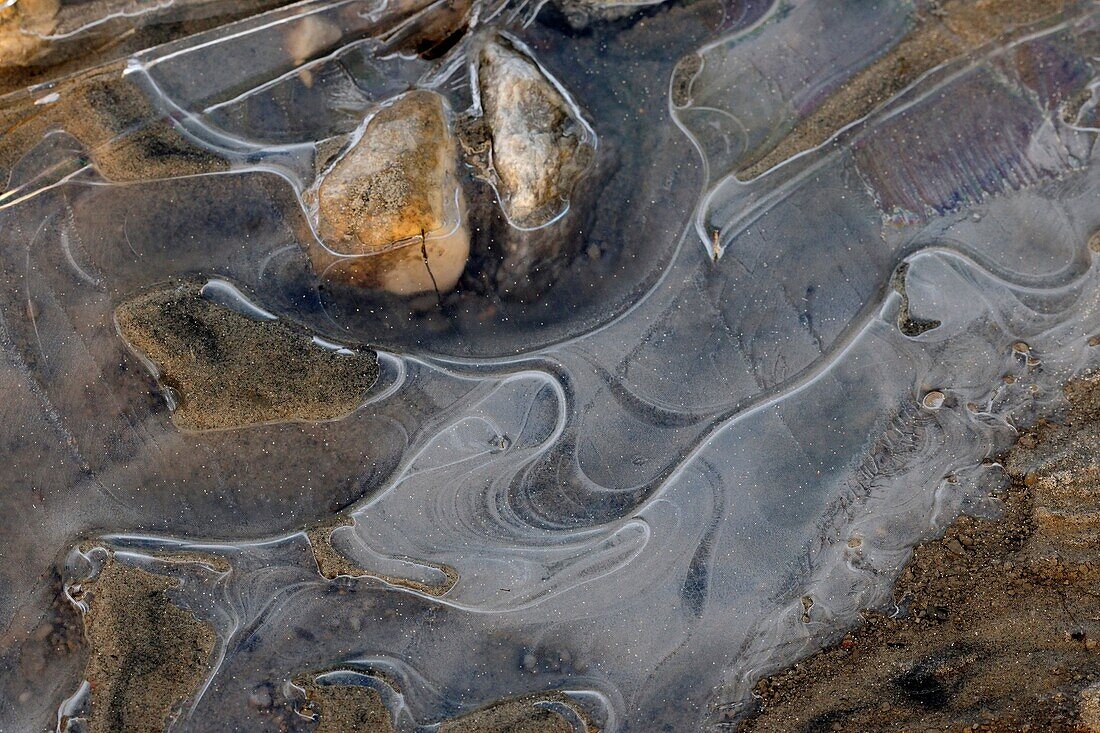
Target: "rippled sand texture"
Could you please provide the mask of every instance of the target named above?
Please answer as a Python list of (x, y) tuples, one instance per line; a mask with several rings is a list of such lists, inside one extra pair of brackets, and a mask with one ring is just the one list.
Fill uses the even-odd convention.
[[(135, 15), (115, 0), (0, 4), (0, 200), (0, 478), (0, 731), (104, 729), (194, 731), (379, 730), (728, 731), (751, 707), (756, 680), (840, 637), (865, 608), (884, 608), (914, 545), (942, 533), (961, 513), (994, 516), (1005, 475), (993, 460), (1026, 424), (1065, 407), (1060, 385), (1100, 364), (1100, 243), (1096, 88), (1100, 12), (1092, 2), (741, 0), (549, 0), (308, 0), (294, 5), (178, 0)], [(106, 663), (120, 654), (141, 657), (143, 667)]]

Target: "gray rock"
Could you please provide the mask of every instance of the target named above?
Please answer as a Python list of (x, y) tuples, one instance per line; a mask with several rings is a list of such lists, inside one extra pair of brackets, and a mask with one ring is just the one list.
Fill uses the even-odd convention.
[(545, 225), (563, 213), (578, 182), (591, 163), (595, 147), (595, 137), (576, 105), (527, 52), (502, 35), (487, 40), (481, 47), (477, 57), (478, 82), (484, 118), (488, 128), (490, 151), (490, 169), (482, 172), (497, 188), (501, 204), (511, 223), (520, 228), (528, 229)]
[(594, 167), (596, 137), (569, 94), (538, 64), (528, 49), (506, 37), (498, 35), (485, 39), (474, 55), (481, 116), (467, 121), (460, 134), (466, 157), (476, 176), (492, 185), (505, 220), (492, 225), (491, 239), (499, 261), (493, 280), (501, 297), (532, 301), (554, 283), (563, 263), (576, 253), (579, 201)]

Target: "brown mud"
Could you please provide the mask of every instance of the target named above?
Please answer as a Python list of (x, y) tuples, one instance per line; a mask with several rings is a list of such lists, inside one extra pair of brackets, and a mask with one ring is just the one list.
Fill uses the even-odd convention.
[(919, 546), (894, 587), (898, 616), (867, 612), (864, 624), (831, 647), (757, 684), (759, 710), (738, 729), (751, 732), (840, 731), (1035, 731), (1094, 733), (1100, 730), (1100, 383), (1096, 375), (1069, 384), (1065, 391), (1072, 409), (1061, 423), (1043, 421), (1022, 436), (1003, 461), (1011, 483), (1003, 496), (1003, 517), (992, 521), (961, 516), (940, 539)]
[(388, 583), (435, 596), (442, 596), (454, 587), (459, 578), (457, 571), (446, 565), (424, 562), (420, 564), (432, 567), (440, 571), (445, 577), (443, 582), (434, 585), (408, 579), (378, 573), (362, 567), (347, 557), (333, 545), (331, 536), (334, 530), (343, 526), (350, 526), (354, 523), (350, 518), (338, 517), (332, 520), (314, 526), (304, 531), (309, 543), (320, 574), (327, 579), (333, 580), (339, 577), (364, 578), (374, 578)]
[(468, 31), (474, 7), (473, 0), (446, 0), (433, 4), (423, 12), (410, 18), (406, 26), (387, 36), (385, 44), (378, 55), (386, 55), (390, 53), (413, 54), (425, 59), (432, 60), (440, 58), (458, 44)]
[(139, 51), (220, 26), (289, 3), (289, 0), (239, 0), (229, 3), (218, 0), (178, 0), (164, 7), (152, 9), (140, 0), (97, 0), (61, 3), (57, 0), (20, 0), (10, 8), (0, 12), (0, 94), (48, 81)]
[(845, 126), (863, 117), (892, 98), (928, 71), (963, 55), (993, 40), (1009, 36), (1021, 29), (1058, 13), (1071, 4), (1071, 0), (932, 0), (916, 14), (913, 29), (879, 59), (860, 71), (804, 118), (773, 147), (763, 148), (744, 162), (737, 176), (743, 180), (754, 178), (798, 154), (820, 145)]
[(321, 684), (304, 680), (295, 680), (303, 688), (307, 699), (307, 710), (316, 715), (317, 725), (312, 733), (350, 733), (355, 732), (390, 733), (394, 730), (389, 713), (378, 692), (369, 687), (357, 685)]
[(42, 695), (60, 700), (72, 693), (72, 680), (79, 680), (87, 661), (87, 649), (82, 616), (66, 595), (64, 582), (58, 569), (52, 567), (44, 580), (40, 603), (27, 603), (26, 608), (45, 608), (29, 625), (13, 624), (0, 631), (0, 648), (7, 650), (5, 658), (9, 671), (20, 680), (19, 684), (8, 687), (6, 691), (0, 692), (0, 698), (13, 707), (33, 706)]
[(379, 375), (376, 356), (370, 350), (347, 355), (313, 343), (309, 335), (278, 320), (257, 320), (203, 298), (200, 283), (190, 282), (140, 295), (120, 305), (115, 312), (119, 332), (128, 343), (157, 367), (161, 382), (175, 392), (178, 404), (171, 418), (180, 429), (193, 430), (223, 429), (276, 421), (336, 419), (353, 411)]
[(84, 620), (85, 631), (91, 651), (85, 675), (91, 687), (91, 712), (88, 722), (90, 733), (158, 733), (165, 729), (184, 701), (195, 693), (208, 673), (216, 639), (213, 626), (172, 602), (169, 592), (179, 581), (122, 563), (112, 557), (107, 560), (96, 578), (82, 586), (82, 596), (89, 604)]
[(6, 175), (20, 159), (56, 130), (63, 130), (77, 140), (87, 152), (87, 156), (72, 156), (56, 163), (60, 168), (41, 172), (44, 177), (55, 181), (90, 162), (108, 180), (123, 182), (175, 177), (228, 170), (228, 162), (187, 139), (155, 109), (141, 90), (122, 76), (123, 66), (119, 64), (110, 64), (59, 83), (52, 89), (58, 101), (48, 104), (16, 103), (0, 110), (0, 136), (6, 141), (0, 150), (0, 175)]
[[(565, 716), (553, 709), (553, 705), (568, 707), (583, 724), (586, 733), (599, 733), (599, 729), (569, 697), (559, 692), (551, 691), (544, 693), (536, 693), (498, 702), (464, 715), (442, 721), (438, 729), (439, 733), (573, 733), (575, 727)], [(310, 711), (317, 716), (318, 725), (314, 733), (351, 733), (355, 731), (369, 731), (373, 733), (391, 733), (393, 729), (388, 711), (383, 704), (379, 693), (368, 687), (357, 685), (326, 685), (295, 680), (304, 688)]]
[(903, 263), (897, 268), (891, 281), (891, 285), (900, 297), (900, 301), (897, 318), (897, 326), (902, 333), (909, 337), (915, 337), (925, 332), (941, 325), (941, 321), (913, 318), (909, 309), (909, 300), (905, 285), (905, 278), (909, 267), (909, 263)]
[(567, 706), (580, 716), (588, 733), (597, 733), (598, 728), (586, 718), (570, 699), (562, 693), (551, 692), (531, 695), (492, 704), (480, 710), (443, 722), (439, 728), (439, 733), (572, 733), (574, 727), (566, 718), (552, 709), (539, 704), (549, 702)]

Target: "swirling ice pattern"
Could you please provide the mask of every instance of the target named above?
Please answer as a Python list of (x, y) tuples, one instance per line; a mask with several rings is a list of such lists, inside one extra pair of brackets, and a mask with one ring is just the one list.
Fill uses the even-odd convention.
[[(602, 197), (590, 236), (640, 258), (623, 277), (594, 280), (602, 301), (553, 294), (539, 324), (519, 311), (456, 322), (436, 338), (411, 333), (398, 304), (372, 303), (378, 318), (352, 318), (315, 285), (301, 247), (303, 216), (296, 196), (310, 176), (317, 139), (346, 131), (391, 88), (369, 86), (355, 54), (371, 42), (378, 7), (356, 1), (299, 4), (134, 56), (124, 72), (188, 138), (232, 161), (230, 171), (151, 182), (108, 183), (89, 164), (60, 179), (48, 171), (80, 148), (52, 135), (12, 167), (0, 216), (0, 345), (6, 454), (0, 612), (5, 633), (0, 698), (41, 691), (31, 703), (0, 710), (0, 730), (33, 730), (80, 686), (79, 669), (28, 681), (19, 670), (17, 643), (48, 599), (41, 575), (61, 555), (75, 579), (99, 562), (96, 550), (69, 550), (86, 537), (185, 581), (175, 595), (216, 624), (218, 663), (173, 730), (261, 730), (265, 724), (247, 704), (251, 691), (311, 670), (339, 668), (377, 687), (401, 731), (498, 699), (541, 689), (565, 690), (612, 731), (726, 729), (743, 709), (754, 679), (818, 647), (866, 608), (888, 603), (890, 583), (912, 547), (964, 512), (994, 511), (999, 471), (984, 461), (1009, 444), (1017, 425), (1058, 406), (1058, 384), (1096, 363), (1088, 338), (1100, 330), (1100, 273), (1085, 242), (1100, 225), (1093, 128), (1063, 121), (1034, 91), (988, 74), (1006, 52), (992, 47), (936, 71), (830, 141), (749, 182), (737, 178), (739, 159), (812, 102), (783, 95), (836, 89), (820, 72), (851, 73), (906, 29), (905, 3), (829, 12), (802, 1), (780, 12), (748, 4), (724, 37), (677, 37), (675, 58), (646, 48), (636, 27), (584, 77), (565, 57), (594, 59), (599, 40), (558, 36), (528, 7), (502, 11), (592, 114), (602, 143), (623, 157), (607, 191), (645, 191), (639, 199)], [(173, 429), (164, 404), (113, 330), (113, 307), (134, 291), (194, 272), (235, 284), (263, 310), (296, 321), (331, 343), (381, 343), (381, 377), (362, 406), (343, 420), (189, 435)], [(978, 108), (1016, 94), (1022, 140), (937, 166), (905, 158), (904, 134), (935, 124), (961, 88)], [(636, 113), (596, 94), (601, 80), (627, 77), (659, 100), (679, 55), (696, 50), (704, 62), (684, 105)], [(331, 581), (319, 576), (304, 526), (340, 512), (353, 522), (333, 532), (333, 545), (370, 577)], [(308, 60), (290, 58), (273, 34), (306, 16), (317, 16), (343, 34)], [(777, 53), (814, 21), (846, 28), (847, 12), (868, 15), (859, 44), (810, 44), (804, 60)], [(461, 48), (441, 67), (401, 66), (409, 81), (462, 94)], [(1034, 37), (1072, 55), (1096, 13), (1085, 7)], [(901, 333), (891, 275), (904, 261), (908, 313), (940, 325), (915, 337)], [(329, 81), (299, 110), (281, 100), (306, 66)], [(652, 15), (646, 34), (672, 38), (680, 18), (690, 7)], [(183, 551), (219, 558), (229, 569), (163, 560)], [(646, 114), (658, 115), (666, 135), (640, 145)], [(673, 222), (635, 238), (651, 206)], [(899, 155), (897, 174), (867, 150)], [(445, 581), (444, 567), (458, 579), (440, 595), (424, 591)], [(682, 163), (691, 144), (704, 156), (698, 165)], [(922, 403), (932, 389), (946, 395), (941, 407)]]

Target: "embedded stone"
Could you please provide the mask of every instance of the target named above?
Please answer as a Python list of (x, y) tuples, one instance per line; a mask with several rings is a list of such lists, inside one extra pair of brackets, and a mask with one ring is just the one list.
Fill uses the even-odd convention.
[(511, 223), (523, 229), (543, 226), (561, 215), (568, 206), (570, 197), (594, 156), (594, 135), (582, 118), (576, 105), (531, 56), (503, 37), (497, 36), (484, 43), (478, 55), (478, 76), (482, 106), (490, 140), (491, 154), (491, 176), (497, 188), (501, 204)]
[(320, 241), (308, 249), (314, 268), (322, 277), (353, 285), (381, 288), (404, 296), (432, 290), (443, 292), (453, 289), (463, 271), (469, 252), (469, 235), (465, 220), (465, 202), (456, 175), (456, 147), (443, 98), (436, 93), (418, 90), (399, 96), (368, 118), (350, 147), (319, 178), (304, 198), (313, 215)]

